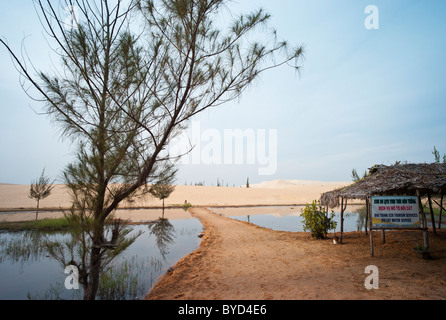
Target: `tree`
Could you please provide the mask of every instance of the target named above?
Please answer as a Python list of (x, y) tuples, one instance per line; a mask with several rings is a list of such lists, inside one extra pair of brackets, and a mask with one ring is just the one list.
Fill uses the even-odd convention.
[[(435, 159), (435, 163), (440, 163), (440, 153), (436, 148), (436, 147), (435, 145), (432, 153), (433, 154)], [(443, 163), (446, 163), (446, 154), (444, 154), (443, 157)]]
[(157, 183), (151, 187), (149, 191), (152, 195), (160, 200), (162, 200), (163, 204), (162, 211), (162, 218), (164, 218), (165, 207), (165, 203), (164, 200), (168, 198), (173, 191), (175, 190), (175, 186), (164, 183)]
[(352, 181), (356, 182), (360, 180), (361, 179), (358, 174), (356, 170), (357, 169), (352, 169)]
[[(148, 184), (157, 183), (173, 165), (166, 148), (172, 138), (185, 128), (189, 119), (200, 112), (238, 98), (260, 74), (267, 70), (289, 63), (298, 70), (303, 51), (302, 46), (289, 50), (286, 42), (279, 41), (274, 31), (269, 38), (262, 34), (262, 42), (248, 42), (248, 36), (266, 29), (270, 16), (263, 9), (234, 18), (220, 19), (227, 6), (227, 0), (172, 0), (146, 1), (130, 0), (62, 1), (64, 7), (77, 6), (76, 28), (66, 28), (64, 16), (52, 1), (34, 0), (45, 30), (56, 47), (55, 52), (60, 58), (60, 69), (50, 74), (41, 72), (34, 75), (1, 38), (0, 42), (8, 49), (24, 81), (37, 90), (38, 98), (46, 104), (46, 112), (61, 130), (62, 135), (78, 145), (77, 159), (64, 170), (64, 178), (72, 199), (72, 208), (67, 214), (79, 239), (86, 239), (84, 247), (89, 261), (83, 265), (84, 299), (94, 299), (98, 288), (102, 259), (107, 255), (104, 245), (108, 244), (106, 227), (114, 212), (123, 202), (149, 193)], [(217, 29), (217, 19), (228, 23), (225, 28)], [(135, 25), (134, 21), (141, 22), (141, 28)], [(122, 244), (118, 250), (126, 249)], [(117, 243), (124, 243), (120, 237)]]
[(28, 196), (31, 199), (35, 199), (37, 202), (36, 215), (36, 219), (37, 221), (39, 208), (40, 200), (47, 198), (51, 193), (54, 187), (53, 185), (54, 181), (52, 182), (51, 183), (49, 178), (45, 176), (45, 170), (44, 168), (39, 179), (33, 180), (31, 183), (30, 190)]
[(171, 165), (166, 167), (162, 174), (158, 177), (158, 181), (153, 185), (149, 189), (149, 193), (163, 202), (162, 213), (162, 219), (164, 219), (165, 206), (165, 202), (164, 200), (168, 198), (175, 189), (175, 187), (173, 184), (177, 170)]
[(369, 174), (370, 173), (366, 170), (365, 170), (362, 178), (361, 179), (356, 170), (357, 169), (352, 169), (352, 181), (355, 182), (356, 182), (368, 176)]
[(435, 163), (440, 163), (440, 154), (438, 150), (437, 150), (435, 146), (434, 147), (432, 154), (433, 154), (435, 159)]

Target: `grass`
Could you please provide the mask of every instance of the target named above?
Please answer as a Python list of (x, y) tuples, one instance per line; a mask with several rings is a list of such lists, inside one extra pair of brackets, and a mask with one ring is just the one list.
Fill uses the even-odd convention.
[(13, 232), (26, 231), (63, 231), (68, 229), (69, 227), (68, 221), (64, 217), (59, 219), (48, 219), (31, 221), (21, 222), (4, 222), (0, 223), (0, 230)]
[[(436, 222), (437, 223), (438, 223), (440, 216), (440, 210), (438, 207), (434, 206), (433, 207), (434, 218)], [(431, 221), (431, 215), (429, 206), (423, 205), (423, 207), (426, 217), (427, 221)], [(446, 222), (446, 212), (443, 210), (441, 214), (442, 218), (442, 224), (445, 220)]]

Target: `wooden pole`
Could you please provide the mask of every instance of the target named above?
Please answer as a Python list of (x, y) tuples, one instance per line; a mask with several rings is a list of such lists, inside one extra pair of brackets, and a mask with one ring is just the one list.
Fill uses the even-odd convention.
[(436, 235), (436, 231), (435, 220), (433, 211), (431, 195), (432, 194), (428, 193), (428, 197), (429, 207), (431, 215), (431, 221), (434, 235)]
[(345, 198), (345, 203), (342, 209), (341, 219), (342, 223), (341, 222), (342, 229), (342, 233), (343, 231), (343, 226), (344, 218), (343, 216), (345, 211), (347, 207), (348, 200), (349, 199)]
[(417, 188), (416, 192), (418, 199), (418, 201), (419, 211), (422, 216), (423, 224), (423, 230), (424, 248), (426, 249), (430, 248), (429, 247), (428, 233), (426, 217), (424, 211), (423, 206), (421, 202), (421, 198), (419, 190)]
[(443, 202), (444, 194), (441, 194), (440, 209), (440, 214), (439, 219), (438, 228), (441, 229), (442, 211), (443, 211)]
[(432, 198), (432, 199), (440, 208), (440, 214), (439, 218), (438, 229), (441, 229), (441, 225), (442, 215), (443, 210), (446, 211), (443, 206), (443, 202), (444, 194), (441, 194), (441, 199), (439, 204), (435, 199), (436, 198)]
[[(442, 210), (446, 211), (446, 210), (443, 206), (443, 199), (442, 199), (440, 204), (434, 199), (436, 198), (432, 198), (432, 199)], [(443, 195), (442, 196), (443, 198)]]
[(371, 257), (374, 257), (373, 239), (372, 222), (371, 210), (370, 205), (371, 205), (371, 201), (367, 201), (367, 212), (369, 216), (368, 221), (369, 219), (369, 223), (370, 239), (371, 253)]
[(365, 233), (367, 236), (368, 232), (368, 227), (369, 211), (369, 197), (367, 197), (366, 200), (366, 211), (365, 224), (364, 228), (365, 226)]
[(343, 238), (343, 219), (344, 197), (341, 197), (341, 204), (340, 221), (340, 244), (342, 244)]

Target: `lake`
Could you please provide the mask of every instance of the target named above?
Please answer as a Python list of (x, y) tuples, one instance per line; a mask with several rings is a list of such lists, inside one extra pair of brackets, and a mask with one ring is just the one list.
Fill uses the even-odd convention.
[[(113, 275), (121, 281), (118, 290), (104, 290), (98, 298), (107, 300), (120, 299), (140, 299), (147, 293), (160, 276), (164, 274), (182, 258), (199, 247), (201, 240), (198, 236), (202, 230), (202, 224), (196, 219), (191, 218), (183, 219), (156, 220), (153, 224), (144, 224), (131, 226), (130, 236), (142, 231), (142, 233), (131, 246), (113, 261)], [(46, 240), (55, 241), (63, 241), (68, 239), (69, 235), (61, 233), (43, 233), (35, 232), (0, 232), (0, 300), (51, 299), (82, 299), (83, 295), (82, 290), (67, 290), (64, 284), (68, 274), (64, 273), (65, 269), (53, 258), (39, 244)]]
[[(301, 211), (305, 206), (296, 206), (292, 207), (286, 206), (278, 206), (276, 207), (267, 206), (263, 207), (214, 208), (210, 208), (210, 210), (218, 214), (238, 220), (252, 223), (262, 227), (272, 229), (272, 230), (294, 232), (303, 232), (303, 225), (301, 215), (300, 217)], [(357, 231), (364, 230), (365, 216), (361, 215), (354, 211), (361, 206), (351, 206), (353, 210), (344, 213), (344, 232)], [(340, 231), (340, 212), (335, 212), (335, 220), (337, 223), (336, 231)]]
[[(147, 293), (161, 275), (165, 273), (183, 257), (199, 247), (201, 240), (198, 236), (202, 230), (201, 222), (180, 210), (166, 210), (166, 220), (156, 219), (160, 214), (160, 210), (133, 210), (121, 213), (125, 216), (130, 215), (133, 220), (144, 224), (131, 226), (131, 235), (142, 232), (135, 242), (113, 262), (113, 274), (124, 283), (119, 284), (120, 289), (115, 291), (105, 291), (99, 294), (98, 299), (140, 299)], [(82, 290), (66, 290), (64, 283), (68, 275), (64, 273), (65, 269), (53, 258), (39, 244), (46, 240), (55, 241), (63, 241), (68, 239), (68, 235), (61, 233), (20, 232), (14, 233), (4, 232), (0, 234), (0, 300), (49, 299), (82, 299)], [(293, 207), (280, 206), (276, 207), (210, 208), (214, 212), (238, 220), (250, 222), (259, 226), (275, 230), (295, 232), (303, 231), (302, 222), (300, 215), (302, 207), (298, 206)], [(353, 211), (344, 213), (344, 231), (358, 231), (358, 223), (363, 223), (363, 218)], [(338, 223), (337, 231), (339, 231), (339, 212), (335, 218)], [(156, 221), (148, 225), (148, 221)]]

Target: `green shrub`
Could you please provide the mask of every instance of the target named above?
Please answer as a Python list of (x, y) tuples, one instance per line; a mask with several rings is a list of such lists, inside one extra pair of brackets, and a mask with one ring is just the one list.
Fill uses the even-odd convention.
[(329, 230), (335, 229), (337, 224), (334, 220), (334, 212), (330, 213), (330, 217), (320, 203), (315, 200), (312, 204), (307, 204), (305, 208), (301, 210), (301, 216), (303, 219), (303, 225), (304, 231), (310, 231), (313, 238), (318, 239), (324, 239), (326, 236)]

